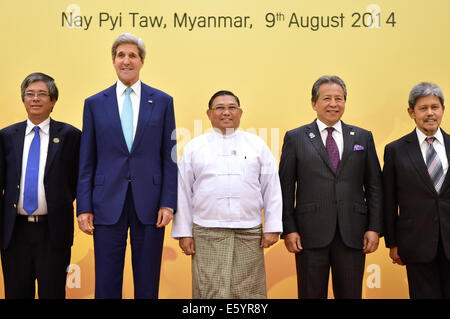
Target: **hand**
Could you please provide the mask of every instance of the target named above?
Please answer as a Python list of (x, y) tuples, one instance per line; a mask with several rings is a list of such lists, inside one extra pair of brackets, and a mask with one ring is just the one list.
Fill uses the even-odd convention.
[(363, 252), (367, 254), (367, 253), (371, 253), (377, 250), (379, 242), (379, 233), (378, 233), (374, 231), (367, 231), (364, 235), (364, 241)]
[(301, 240), (300, 235), (296, 232), (292, 232), (285, 236), (284, 240), (287, 250), (292, 253), (296, 253), (300, 252), (303, 248), (301, 244)]
[(278, 241), (279, 235), (279, 233), (263, 233), (260, 246), (262, 248), (267, 248), (274, 244)]
[(156, 226), (157, 228), (161, 228), (167, 226), (173, 218), (173, 212), (167, 208), (163, 207), (159, 209), (158, 214)]
[(183, 253), (184, 253), (187, 255), (191, 255), (195, 254), (195, 252), (194, 241), (192, 237), (183, 237), (179, 239), (179, 245), (181, 248)]
[(391, 259), (393, 260), (393, 264), (404, 265), (405, 265), (402, 261), (399, 255), (398, 254), (398, 247), (396, 246), (397, 247), (390, 248), (390, 254), (389, 254)]
[(94, 229), (93, 218), (94, 220), (94, 214), (90, 212), (86, 212), (88, 213), (83, 213), (78, 216), (77, 219), (80, 230), (89, 235), (93, 235)]

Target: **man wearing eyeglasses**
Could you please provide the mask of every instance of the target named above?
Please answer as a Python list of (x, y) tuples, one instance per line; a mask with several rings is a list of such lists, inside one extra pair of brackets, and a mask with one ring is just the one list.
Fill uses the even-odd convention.
[(58, 91), (53, 78), (42, 73), (33, 73), (26, 77), (21, 86), (22, 99), (28, 116), (27, 120), (4, 128), (0, 133), (3, 152), (2, 156), (4, 180), (2, 187), (4, 198), (2, 207), (1, 254), (6, 298), (31, 299), (35, 297), (35, 281), (38, 280), (38, 298), (65, 298), (66, 275), (70, 260), (74, 226), (74, 210), (73, 203), (76, 193), (79, 151), (81, 132), (71, 125), (53, 120), (50, 115), (58, 99)]
[[(179, 164), (178, 183), (178, 211), (174, 218), (171, 237), (178, 239), (183, 253), (192, 256), (192, 276), (193, 298), (197, 299), (214, 298), (266, 298), (264, 255), (263, 250), (276, 243), (282, 230), (281, 216), (282, 212), (281, 191), (275, 160), (270, 150), (264, 141), (255, 135), (238, 130), (242, 113), (238, 97), (229, 91), (219, 91), (211, 97), (207, 113), (214, 131), (200, 136), (189, 142), (186, 146)], [(262, 225), (262, 210), (264, 210), (264, 232)]]

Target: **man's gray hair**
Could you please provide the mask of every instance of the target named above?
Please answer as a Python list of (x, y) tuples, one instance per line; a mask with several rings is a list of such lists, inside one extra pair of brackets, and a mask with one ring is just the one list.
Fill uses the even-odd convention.
[(313, 85), (312, 90), (311, 101), (313, 102), (317, 102), (319, 95), (319, 89), (320, 85), (327, 83), (334, 83), (340, 85), (344, 93), (344, 100), (346, 100), (347, 94), (346, 86), (343, 80), (337, 76), (321, 76)]
[(22, 101), (24, 101), (25, 95), (26, 90), (31, 83), (41, 81), (45, 83), (47, 85), (49, 92), (48, 91), (51, 101), (57, 101), (59, 96), (58, 89), (53, 78), (43, 73), (37, 72), (29, 75), (24, 79), (21, 85), (21, 93)]
[(141, 60), (144, 61), (146, 55), (146, 51), (144, 41), (140, 38), (137, 37), (132, 34), (128, 33), (123, 33), (115, 40), (112, 46), (112, 56), (113, 60), (115, 59), (117, 51), (117, 47), (122, 44), (133, 44), (137, 46)]
[(414, 109), (414, 107), (417, 101), (420, 97), (429, 96), (434, 96), (438, 97), (443, 107), (444, 105), (444, 96), (442, 91), (440, 87), (433, 83), (427, 82), (422, 82), (414, 86), (410, 92), (408, 101), (409, 107), (409, 108)]

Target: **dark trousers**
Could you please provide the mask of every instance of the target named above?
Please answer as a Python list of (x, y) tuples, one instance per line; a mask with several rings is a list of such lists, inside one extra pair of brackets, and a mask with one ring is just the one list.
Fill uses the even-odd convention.
[(337, 228), (334, 239), (327, 247), (315, 249), (304, 249), (300, 252), (296, 254), (296, 260), (298, 291), (299, 298), (327, 299), (330, 269), (331, 267), (334, 298), (339, 299), (347, 298), (354, 299), (360, 299), (362, 295), (362, 282), (364, 273), (365, 255), (361, 250), (349, 248), (344, 244)]
[(160, 229), (153, 225), (145, 225), (141, 223), (137, 216), (134, 204), (131, 189), (129, 185), (122, 214), (118, 222), (113, 225), (95, 225), (94, 236), (95, 271), (95, 298), (100, 299), (118, 299), (122, 298), (123, 275), (125, 255), (127, 243), (128, 230), (130, 230), (130, 239), (132, 254), (132, 263), (134, 287), (134, 297), (140, 299), (157, 299), (158, 295), (161, 263), (164, 234), (164, 228)]
[(431, 298), (433, 299), (450, 298), (450, 261), (446, 257), (443, 249), (441, 240), (440, 239), (438, 246), (437, 254), (433, 261), (429, 263), (410, 263), (406, 264), (407, 276), (408, 280), (410, 299), (424, 299)]
[(38, 283), (38, 295), (40, 299), (65, 299), (66, 285), (67, 269), (70, 263), (71, 251), (70, 247), (64, 249), (54, 248), (49, 237), (49, 230), (47, 221), (32, 223), (28, 222), (21, 216), (16, 217), (15, 227), (9, 247), (1, 252), (5, 291), (5, 298), (10, 299), (33, 299), (36, 293), (35, 284), (36, 279)]

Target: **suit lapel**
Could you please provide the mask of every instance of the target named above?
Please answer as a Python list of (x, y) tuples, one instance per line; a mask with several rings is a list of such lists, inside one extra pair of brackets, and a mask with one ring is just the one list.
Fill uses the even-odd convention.
[(60, 135), (61, 126), (56, 122), (54, 120), (50, 119), (49, 132), (49, 141), (47, 154), (47, 158), (45, 168), (44, 175), (45, 177), (47, 173), (53, 162), (55, 158), (55, 155), (58, 151), (61, 146), (61, 144), (63, 141)]
[(20, 180), (21, 173), (22, 169), (23, 149), (24, 145), (25, 133), (27, 124), (27, 120), (19, 124), (16, 129), (16, 132), (12, 138), (14, 139), (13, 144), (15, 149), (16, 163), (19, 163), (16, 165), (17, 169), (18, 179)]
[(406, 136), (406, 139), (405, 139), (408, 155), (416, 170), (419, 175), (422, 179), (424, 183), (432, 192), (436, 193), (434, 186), (430, 177), (425, 163), (423, 157), (418, 140), (416, 131), (414, 129), (413, 132)]
[(109, 120), (112, 125), (112, 133), (111, 131), (112, 136), (111, 138), (119, 141), (121, 147), (128, 152), (128, 148), (126, 144), (125, 138), (123, 134), (119, 112), (117, 97), (116, 92), (116, 84), (105, 91), (104, 93), (105, 103), (104, 101), (105, 112)]
[[(442, 130), (442, 127), (441, 130), (444, 140), (445, 148), (448, 162), (450, 165), (450, 136)], [(449, 169), (448, 168), (441, 190), (444, 190), (447, 185), (448, 184), (450, 179), (449, 175)]]
[(329, 159), (328, 154), (322, 140), (316, 121), (315, 121), (308, 126), (307, 125), (305, 132), (307, 136), (306, 137), (307, 139), (311, 141), (312, 144), (324, 162), (326, 164), (333, 174), (335, 174), (335, 173), (332, 167)]
[(156, 107), (156, 102), (153, 98), (153, 90), (145, 84), (141, 82), (141, 98), (140, 103), (139, 114), (136, 131), (133, 143), (131, 152), (133, 152), (139, 144), (140, 140), (141, 140), (148, 122), (151, 117), (154, 107)]
[(341, 121), (343, 138), (343, 151), (337, 174), (342, 170), (347, 160), (352, 153), (353, 151), (353, 147), (354, 143), (355, 133), (352, 127), (345, 124)]

